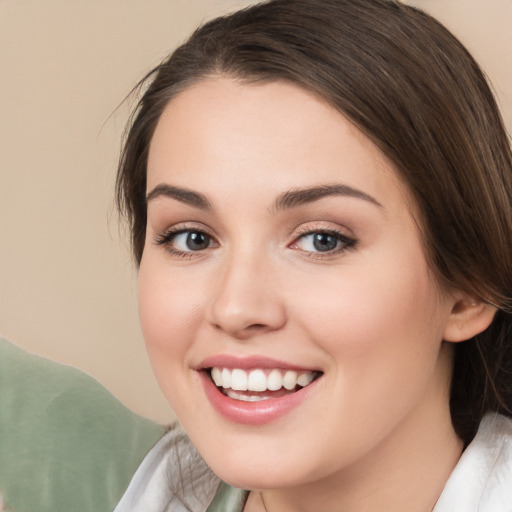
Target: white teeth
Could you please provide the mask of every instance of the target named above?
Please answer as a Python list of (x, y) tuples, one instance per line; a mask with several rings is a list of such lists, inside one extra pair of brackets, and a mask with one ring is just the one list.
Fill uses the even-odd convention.
[(246, 372), (240, 369), (233, 369), (231, 373), (231, 389), (235, 390), (244, 391), (248, 389), (248, 377)]
[(248, 395), (240, 393), (236, 393), (238, 392), (232, 390), (228, 390), (226, 393), (228, 397), (238, 400), (250, 402), (255, 402), (269, 399), (270, 397), (266, 397), (262, 396), (262, 397), (254, 395)]
[(267, 390), (267, 378), (262, 370), (254, 370), (249, 373), (248, 382), (248, 389), (252, 391), (259, 391), (259, 392)]
[(212, 378), (216, 385), (216, 386), (221, 387), (223, 383), (222, 376), (222, 371), (218, 368), (214, 367), (216, 368), (212, 368), (211, 374)]
[[(277, 369), (268, 370), (256, 369), (248, 371), (241, 369), (233, 369), (214, 367), (211, 370), (211, 376), (216, 386), (229, 390), (238, 391), (262, 392), (267, 391), (276, 391), (284, 387), (285, 389), (290, 391), (295, 390), (296, 386), (304, 387), (311, 383), (315, 377), (315, 372), (311, 371), (298, 372), (291, 370), (286, 371)], [(233, 393), (227, 392), (228, 396), (237, 395), (237, 397), (244, 396), (243, 400), (254, 401), (247, 395), (242, 395), (239, 393)], [(256, 398), (260, 400), (261, 396)]]
[(297, 384), (300, 386), (304, 387), (311, 383), (314, 378), (314, 374), (311, 372), (305, 372), (300, 374), (297, 380)]
[(225, 368), (222, 370), (221, 378), (222, 376), (222, 387), (225, 388), (230, 388), (231, 386), (231, 371)]
[(283, 381), (282, 376), (280, 371), (276, 369), (275, 369), (270, 372), (270, 373), (267, 378), (267, 386), (269, 390), (274, 391), (279, 390), (282, 386), (283, 388)]
[(284, 376), (283, 382), (283, 386), (288, 390), (290, 390), (294, 389), (297, 383), (297, 372), (293, 371), (287, 371)]

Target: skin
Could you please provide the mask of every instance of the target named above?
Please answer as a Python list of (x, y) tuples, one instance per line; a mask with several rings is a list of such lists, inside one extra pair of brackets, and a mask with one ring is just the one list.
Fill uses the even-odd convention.
[[(199, 452), (218, 476), (234, 486), (252, 490), (246, 511), (406, 512), (431, 510), (463, 448), (451, 425), (448, 403), (452, 355), (452, 342), (470, 335), (461, 325), (466, 298), (459, 292), (441, 290), (426, 262), (409, 194), (382, 153), (335, 109), (305, 90), (288, 83), (242, 84), (225, 77), (212, 77), (190, 87), (170, 101), (159, 122), (150, 147), (148, 167), (148, 219), (146, 243), (140, 267), (139, 290), (141, 324), (154, 370), (164, 393)], [(269, 357), (324, 372), (304, 402), (276, 420), (264, 425), (242, 425), (220, 416), (206, 397), (197, 369), (203, 359), (220, 354)], [(288, 208), (275, 209), (275, 201), (286, 191), (341, 183), (366, 195), (333, 195)], [(212, 238), (204, 250), (190, 251), (182, 235), (163, 245), (155, 242), (171, 229), (200, 230)], [(319, 252), (305, 233), (335, 230), (357, 242), (349, 248), (340, 242), (335, 251)], [(201, 193), (210, 204), (208, 209), (153, 191), (162, 184)]]

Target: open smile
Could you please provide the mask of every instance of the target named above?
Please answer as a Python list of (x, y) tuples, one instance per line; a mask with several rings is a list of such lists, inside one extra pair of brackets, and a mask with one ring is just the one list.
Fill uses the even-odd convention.
[(322, 371), (297, 367), (284, 363), (263, 358), (253, 358), (243, 359), (221, 356), (204, 361), (201, 367), (197, 369), (206, 395), (214, 409), (223, 417), (232, 422), (251, 425), (267, 424), (283, 416), (300, 404), (311, 395), (323, 375)]
[(309, 385), (314, 379), (318, 377), (319, 372), (311, 371), (302, 371), (261, 368), (246, 370), (239, 368), (214, 367), (209, 370), (212, 380), (222, 393), (232, 399), (250, 402), (260, 401), (285, 396), (295, 392)]

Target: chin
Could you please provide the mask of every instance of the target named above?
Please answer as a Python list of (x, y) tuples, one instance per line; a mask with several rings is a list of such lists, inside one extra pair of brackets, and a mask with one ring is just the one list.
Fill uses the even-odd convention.
[(238, 469), (233, 469), (229, 467), (222, 466), (217, 468), (211, 468), (219, 478), (233, 487), (249, 490), (267, 490), (279, 488), (282, 489), (306, 483), (306, 479), (301, 478), (299, 475), (291, 475), (287, 473), (285, 469), (273, 471), (268, 468), (251, 468), (247, 467), (242, 471)]
[(219, 478), (233, 487), (250, 490), (260, 490), (282, 488), (287, 488), (309, 483), (322, 478), (321, 472), (312, 467), (308, 467), (295, 456), (290, 457), (287, 453), (272, 451), (262, 448), (257, 456), (252, 453), (244, 452), (234, 449), (223, 455), (219, 453), (201, 453), (201, 447), (197, 448), (210, 468)]

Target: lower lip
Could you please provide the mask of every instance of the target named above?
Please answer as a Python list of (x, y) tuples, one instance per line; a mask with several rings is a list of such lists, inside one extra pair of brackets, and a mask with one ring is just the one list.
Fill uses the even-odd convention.
[(206, 372), (202, 371), (199, 373), (206, 395), (214, 408), (219, 413), (225, 418), (236, 423), (251, 425), (261, 425), (269, 423), (282, 417), (300, 405), (311, 393), (319, 379), (316, 380), (307, 386), (293, 393), (280, 397), (263, 400), (256, 402), (247, 402), (230, 398), (222, 393), (212, 381)]

